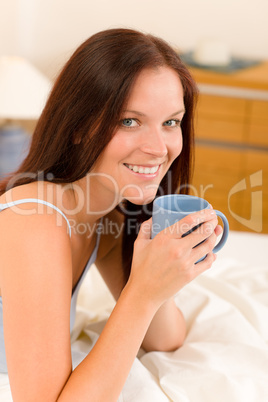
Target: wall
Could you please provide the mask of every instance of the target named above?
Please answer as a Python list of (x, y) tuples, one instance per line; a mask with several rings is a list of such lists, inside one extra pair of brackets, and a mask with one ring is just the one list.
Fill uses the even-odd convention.
[(113, 27), (130, 27), (153, 33), (162, 37), (183, 50), (193, 49), (202, 38), (215, 38), (225, 41), (229, 46), (233, 54), (245, 57), (268, 59), (268, 26), (267, 22), (268, 8), (268, 0), (186, 0), (182, 1), (176, 0), (48, 0), (0, 0), (0, 54), (17, 54), (25, 56), (50, 77), (53, 78), (59, 69), (74, 49), (85, 39), (92, 34), (100, 30)]

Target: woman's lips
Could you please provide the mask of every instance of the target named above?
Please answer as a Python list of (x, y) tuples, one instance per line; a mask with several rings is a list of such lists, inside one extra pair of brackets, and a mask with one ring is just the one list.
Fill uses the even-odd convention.
[(137, 165), (124, 163), (124, 164), (129, 170), (138, 175), (146, 176), (148, 177), (152, 177), (156, 176), (159, 170), (160, 166), (158, 163), (158, 165), (150, 166)]

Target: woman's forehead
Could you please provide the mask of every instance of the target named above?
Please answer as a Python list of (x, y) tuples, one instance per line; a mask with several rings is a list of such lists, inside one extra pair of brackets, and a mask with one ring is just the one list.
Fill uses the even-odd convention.
[(146, 106), (150, 104), (161, 105), (164, 107), (167, 105), (173, 106), (178, 110), (184, 109), (183, 94), (183, 88), (177, 72), (170, 68), (166, 67), (162, 67), (157, 69), (144, 69), (137, 78), (130, 92), (128, 100), (124, 109), (127, 110), (135, 110), (142, 113), (142, 111), (138, 108), (143, 107), (146, 111)]

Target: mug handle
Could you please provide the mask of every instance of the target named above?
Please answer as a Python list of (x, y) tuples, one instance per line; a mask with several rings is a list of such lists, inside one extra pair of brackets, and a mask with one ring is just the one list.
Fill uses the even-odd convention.
[(227, 240), (229, 232), (229, 225), (228, 221), (226, 217), (222, 212), (215, 210), (216, 214), (216, 215), (220, 217), (223, 223), (223, 231), (222, 236), (219, 242), (214, 248), (212, 251), (215, 253), (217, 252), (223, 247)]

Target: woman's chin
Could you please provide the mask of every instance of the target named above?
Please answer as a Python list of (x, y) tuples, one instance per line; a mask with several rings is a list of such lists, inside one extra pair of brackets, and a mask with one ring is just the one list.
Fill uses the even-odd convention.
[(154, 193), (145, 197), (141, 197), (135, 196), (137, 197), (131, 196), (133, 197), (127, 197), (126, 195), (125, 199), (133, 204), (138, 205), (146, 205), (150, 203), (155, 199), (156, 193)]

